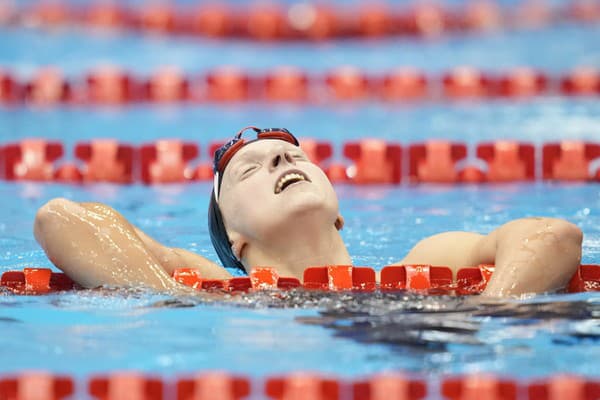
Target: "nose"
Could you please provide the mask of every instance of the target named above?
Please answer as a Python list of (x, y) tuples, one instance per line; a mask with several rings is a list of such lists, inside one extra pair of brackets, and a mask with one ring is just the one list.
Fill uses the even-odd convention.
[(271, 170), (275, 170), (277, 168), (281, 165), (289, 164), (294, 165), (295, 163), (293, 157), (286, 151), (281, 150), (276, 153), (273, 157), (270, 164), (270, 168)]

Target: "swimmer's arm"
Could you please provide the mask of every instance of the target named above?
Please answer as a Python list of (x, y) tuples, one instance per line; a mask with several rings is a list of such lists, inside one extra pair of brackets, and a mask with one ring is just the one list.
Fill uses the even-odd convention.
[[(151, 250), (148, 244), (144, 242), (137, 231), (122, 215), (112, 208), (100, 203), (78, 203), (65, 199), (53, 199), (39, 209), (34, 222), (34, 235), (52, 263), (80, 285), (91, 288), (104, 285), (123, 286), (144, 286), (159, 290), (167, 290), (174, 293), (189, 293), (190, 289), (173, 280), (156, 255), (158, 246)], [(180, 262), (191, 265), (184, 260)]]
[(428, 238), (418, 243), (404, 260), (399, 264), (414, 264), (419, 263), (435, 265), (449, 265), (455, 272), (459, 267), (489, 263), (496, 264), (495, 272), (483, 294), (489, 296), (506, 296), (553, 291), (564, 287), (580, 265), (582, 233), (578, 227), (564, 220), (548, 218), (526, 218), (509, 222), (486, 236), (464, 232), (448, 232)]
[(496, 268), (494, 273), (483, 294), (490, 296), (499, 296), (518, 295), (526, 293), (541, 293), (564, 288), (581, 263), (582, 243), (583, 236), (581, 230), (575, 225), (564, 220), (548, 218), (527, 218), (513, 221), (502, 226), (483, 239), (477, 248), (476, 257), (489, 258), (493, 255)]
[(422, 240), (415, 245), (404, 259), (395, 265), (425, 264), (439, 266), (447, 266), (451, 268), (454, 273), (461, 267), (494, 262), (494, 254), (488, 251), (484, 252), (477, 251), (480, 244), (486, 237), (480, 234), (468, 232), (453, 231), (437, 234)]
[(175, 269), (184, 267), (191, 268), (198, 268), (202, 277), (209, 279), (226, 279), (231, 278), (231, 274), (220, 266), (197, 254), (183, 249), (167, 247), (161, 244), (136, 227), (134, 227), (137, 234), (147, 247), (159, 261), (168, 274), (172, 274)]
[(47, 255), (51, 262), (76, 282), (84, 287), (92, 288), (104, 285), (137, 287), (141, 286), (178, 293), (186, 292), (186, 288), (171, 278), (137, 235), (133, 228), (123, 216), (108, 206), (97, 203), (78, 203), (61, 198), (51, 200), (38, 210), (34, 224), (34, 236)]
[(93, 212), (102, 214), (110, 219), (112, 215), (117, 215), (133, 229), (146, 248), (170, 276), (176, 268), (196, 268), (200, 270), (200, 275), (207, 279), (226, 279), (232, 276), (222, 267), (197, 254), (178, 248), (171, 248), (163, 245), (152, 238), (140, 229), (131, 224), (127, 221), (115, 210), (103, 204), (92, 202), (88, 203), (82, 202), (79, 205)]

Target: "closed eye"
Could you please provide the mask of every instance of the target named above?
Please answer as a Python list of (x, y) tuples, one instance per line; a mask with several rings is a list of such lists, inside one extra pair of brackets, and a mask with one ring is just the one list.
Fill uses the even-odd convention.
[(244, 179), (249, 176), (256, 170), (258, 169), (258, 165), (256, 164), (252, 164), (243, 169), (242, 168), (242, 172), (240, 176), (241, 179)]

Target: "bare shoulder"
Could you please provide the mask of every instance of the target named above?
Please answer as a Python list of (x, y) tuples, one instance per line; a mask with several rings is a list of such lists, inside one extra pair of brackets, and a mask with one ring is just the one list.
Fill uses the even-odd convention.
[(450, 231), (437, 234), (426, 238), (418, 242), (411, 250), (405, 258), (397, 264), (423, 264), (448, 266), (454, 269), (463, 266), (474, 265), (482, 262), (485, 257), (481, 257), (481, 248), (482, 242), (486, 236), (477, 233), (457, 231)]

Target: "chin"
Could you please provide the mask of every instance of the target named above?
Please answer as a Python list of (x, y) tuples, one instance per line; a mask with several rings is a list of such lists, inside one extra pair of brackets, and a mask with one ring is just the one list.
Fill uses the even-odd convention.
[(327, 199), (328, 198), (321, 193), (316, 193), (310, 190), (299, 190), (291, 196), (284, 197), (282, 207), (283, 213), (290, 218), (300, 216), (305, 217), (312, 213), (327, 215), (332, 214), (336, 218), (338, 210), (337, 204), (338, 203)]

